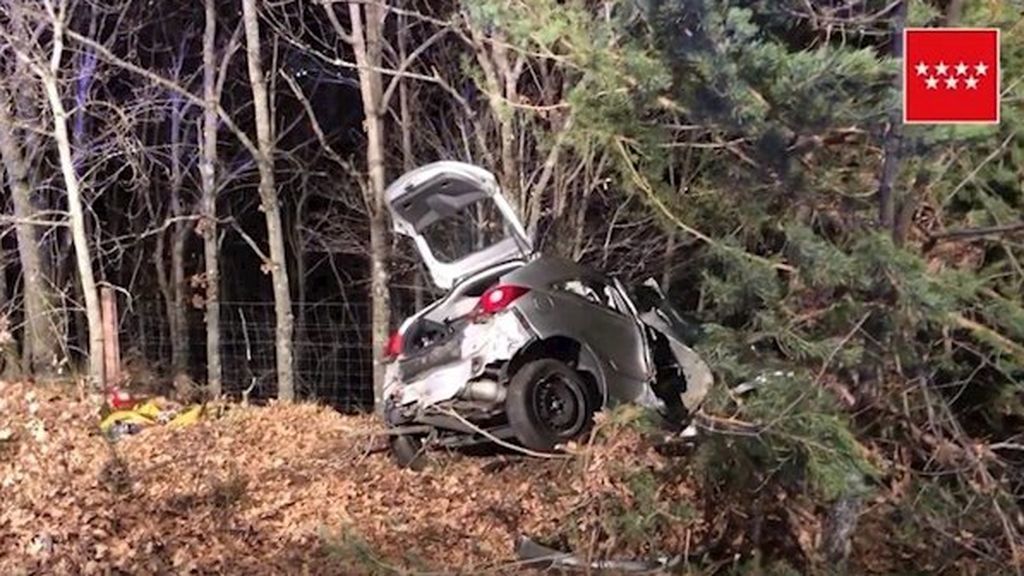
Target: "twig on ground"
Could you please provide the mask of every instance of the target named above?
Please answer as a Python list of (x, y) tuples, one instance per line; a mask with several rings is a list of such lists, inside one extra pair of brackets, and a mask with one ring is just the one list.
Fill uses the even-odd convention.
[(531, 450), (505, 441), (497, 437), (476, 425), (471, 422), (453, 410), (439, 409), (439, 412), (450, 416), (456, 419), (461, 423), (498, 445), (530, 456), (547, 459), (568, 459), (572, 456), (567, 454), (544, 453)]

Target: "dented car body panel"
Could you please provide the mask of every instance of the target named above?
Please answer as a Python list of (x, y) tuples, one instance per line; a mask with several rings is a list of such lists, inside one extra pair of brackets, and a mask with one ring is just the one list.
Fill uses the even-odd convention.
[(609, 279), (566, 259), (546, 257), (510, 273), (503, 281), (532, 288), (531, 292), (513, 304), (540, 339), (548, 341), (558, 339), (580, 343), (581, 349), (581, 369), (589, 370), (598, 384), (604, 400), (636, 401), (645, 398), (643, 385), (652, 377), (640, 324), (630, 314), (624, 297)]
[[(397, 232), (413, 239), (436, 285), (448, 291), (445, 296), (404, 321), (396, 334), (401, 349), (386, 367), (384, 416), (392, 426), (419, 424), (466, 433), (466, 420), (498, 437), (509, 437), (506, 406), (510, 383), (522, 367), (539, 359), (554, 359), (578, 375), (590, 401), (597, 409), (625, 402), (647, 406), (673, 418), (683, 418), (698, 408), (712, 382), (710, 369), (692, 348), (683, 321), (654, 284), (642, 287), (642, 299), (618, 281), (569, 260), (537, 255), (512, 208), (502, 196), (492, 175), (480, 168), (455, 162), (442, 162), (425, 166), (402, 177), (388, 189), (388, 199)], [(473, 213), (475, 201), (493, 202), (505, 237), (494, 244), (469, 236), (450, 236), (469, 240), (453, 250), (427, 238), (429, 227), (447, 226), (457, 213)], [(442, 262), (437, 253), (459, 253), (454, 262)], [(470, 225), (482, 230), (489, 224), (475, 219)], [(461, 415), (457, 422), (446, 418), (453, 410)]]

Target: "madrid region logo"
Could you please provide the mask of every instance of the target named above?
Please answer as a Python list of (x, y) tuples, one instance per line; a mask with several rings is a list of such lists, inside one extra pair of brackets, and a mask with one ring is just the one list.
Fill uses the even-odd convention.
[(998, 123), (1000, 99), (999, 29), (959, 28), (909, 28), (904, 31), (903, 88), (903, 121), (910, 124), (977, 124)]

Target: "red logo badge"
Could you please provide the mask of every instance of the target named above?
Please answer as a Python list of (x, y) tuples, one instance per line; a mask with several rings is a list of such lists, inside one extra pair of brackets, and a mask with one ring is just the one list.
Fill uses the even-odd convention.
[(905, 123), (937, 124), (942, 123), (999, 123), (1000, 78), (999, 61), (999, 30), (984, 28), (909, 28), (904, 30), (903, 85), (903, 119)]

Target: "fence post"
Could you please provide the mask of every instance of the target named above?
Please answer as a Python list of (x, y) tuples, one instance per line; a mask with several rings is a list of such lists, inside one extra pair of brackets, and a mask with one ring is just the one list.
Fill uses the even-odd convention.
[(100, 292), (103, 330), (105, 379), (108, 386), (116, 385), (120, 380), (120, 351), (117, 325), (118, 319), (117, 314), (116, 295), (111, 287), (103, 286)]

